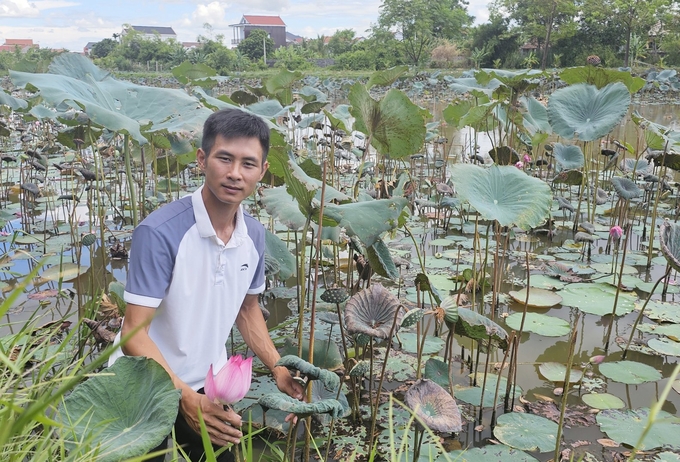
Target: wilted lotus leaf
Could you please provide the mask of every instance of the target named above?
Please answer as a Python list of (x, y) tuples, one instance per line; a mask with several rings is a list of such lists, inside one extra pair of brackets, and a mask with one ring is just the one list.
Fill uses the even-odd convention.
[(420, 379), (405, 393), (405, 403), (411, 408), (427, 427), (434, 431), (447, 433), (460, 432), (462, 429), (462, 421), (459, 409), (455, 401), (447, 391), (439, 385), (432, 381), (427, 379)]
[(321, 369), (298, 357), (293, 355), (285, 355), (276, 364), (276, 366), (282, 366), (299, 371), (302, 374), (313, 380), (320, 380), (328, 389), (336, 389), (339, 385), (339, 377), (334, 373), (325, 369)]
[(364, 334), (376, 338), (385, 339), (389, 337), (395, 315), (397, 316), (397, 325), (399, 325), (403, 317), (401, 309), (401, 304), (397, 298), (380, 284), (373, 284), (367, 289), (362, 290), (350, 298), (345, 309), (345, 321), (347, 332), (351, 334)]
[(642, 193), (642, 192), (633, 181), (627, 178), (621, 177), (612, 177), (611, 182), (618, 195), (625, 200), (630, 200), (639, 197)]
[(676, 271), (680, 271), (680, 227), (675, 223), (665, 220), (661, 225), (659, 231), (659, 237), (661, 250), (666, 259), (669, 263)]
[(594, 198), (596, 205), (602, 205), (606, 203), (608, 201), (609, 197), (607, 193), (607, 192), (600, 188), (597, 188), (597, 189), (594, 195)]
[[(342, 407), (343, 411), (338, 417), (342, 418), (347, 416), (352, 412), (346, 396), (341, 390), (339, 390), (340, 385), (335, 389), (328, 389), (318, 382), (312, 382), (312, 403), (322, 402), (329, 400), (337, 400)], [(324, 413), (315, 416), (315, 418), (321, 422), (324, 426), (330, 424), (330, 416)]]
[(546, 270), (546, 274), (549, 276), (558, 278), (564, 282), (581, 282), (582, 278), (574, 273), (571, 267), (562, 263), (558, 262), (548, 262)]
[(335, 313), (331, 312), (322, 312), (318, 314), (317, 318), (321, 321), (332, 325), (337, 324), (338, 324), (339, 320), (339, 316)]
[(412, 326), (416, 324), (419, 320), (423, 318), (424, 314), (424, 310), (419, 308), (414, 309), (410, 310), (406, 313), (402, 319), (401, 323), (400, 328), (407, 328)]
[(596, 236), (594, 236), (590, 234), (582, 232), (577, 232), (574, 237), (575, 242), (583, 242), (594, 243), (596, 240)]
[(311, 403), (302, 402), (282, 393), (270, 393), (259, 398), (258, 403), (266, 409), (275, 409), (295, 414), (297, 416), (307, 416), (317, 414), (329, 414), (334, 418), (338, 418), (342, 416), (345, 411), (341, 403), (334, 399), (326, 399)]

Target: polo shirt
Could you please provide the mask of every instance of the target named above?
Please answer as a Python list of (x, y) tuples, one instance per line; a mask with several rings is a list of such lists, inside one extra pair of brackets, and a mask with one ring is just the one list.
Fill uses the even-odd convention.
[[(263, 225), (239, 207), (234, 232), (226, 244), (218, 238), (210, 220), (201, 195), (202, 187), (190, 195), (165, 205), (148, 216), (133, 232), (127, 281), (124, 296), (125, 302), (158, 309), (149, 327), (149, 334), (176, 375), (195, 390), (202, 387), (210, 365), (217, 371), (227, 362), (225, 345), (246, 294), (259, 294), (265, 290), (264, 264), (265, 234)], [(120, 348), (109, 358), (109, 365), (124, 354)]]

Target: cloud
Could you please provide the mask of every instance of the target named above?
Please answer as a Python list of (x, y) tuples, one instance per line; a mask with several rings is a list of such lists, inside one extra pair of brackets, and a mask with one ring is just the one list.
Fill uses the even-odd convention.
[(26, 0), (0, 0), (0, 17), (38, 17), (40, 10), (35, 5), (30, 3)]

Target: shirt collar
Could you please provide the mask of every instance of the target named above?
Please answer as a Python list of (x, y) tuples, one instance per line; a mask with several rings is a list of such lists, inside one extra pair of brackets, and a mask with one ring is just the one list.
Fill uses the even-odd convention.
[[(216, 233), (213, 227), (202, 197), (202, 190), (205, 186), (201, 185), (192, 195), (192, 202), (196, 224), (199, 233), (202, 238), (208, 238), (213, 237), (217, 239)], [(243, 207), (241, 204), (237, 210), (235, 228), (232, 234), (232, 237), (228, 244), (230, 246), (240, 245), (247, 234), (247, 227), (244, 218)]]

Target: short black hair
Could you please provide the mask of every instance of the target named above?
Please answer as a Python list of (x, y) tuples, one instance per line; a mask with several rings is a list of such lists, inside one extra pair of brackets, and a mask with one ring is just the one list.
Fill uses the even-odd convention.
[(238, 138), (257, 138), (262, 148), (262, 163), (266, 160), (269, 149), (270, 139), (270, 131), (265, 121), (258, 116), (254, 114), (237, 109), (230, 108), (217, 111), (210, 115), (204, 123), (201, 147), (207, 157), (214, 145), (216, 139), (218, 134), (227, 140)]

